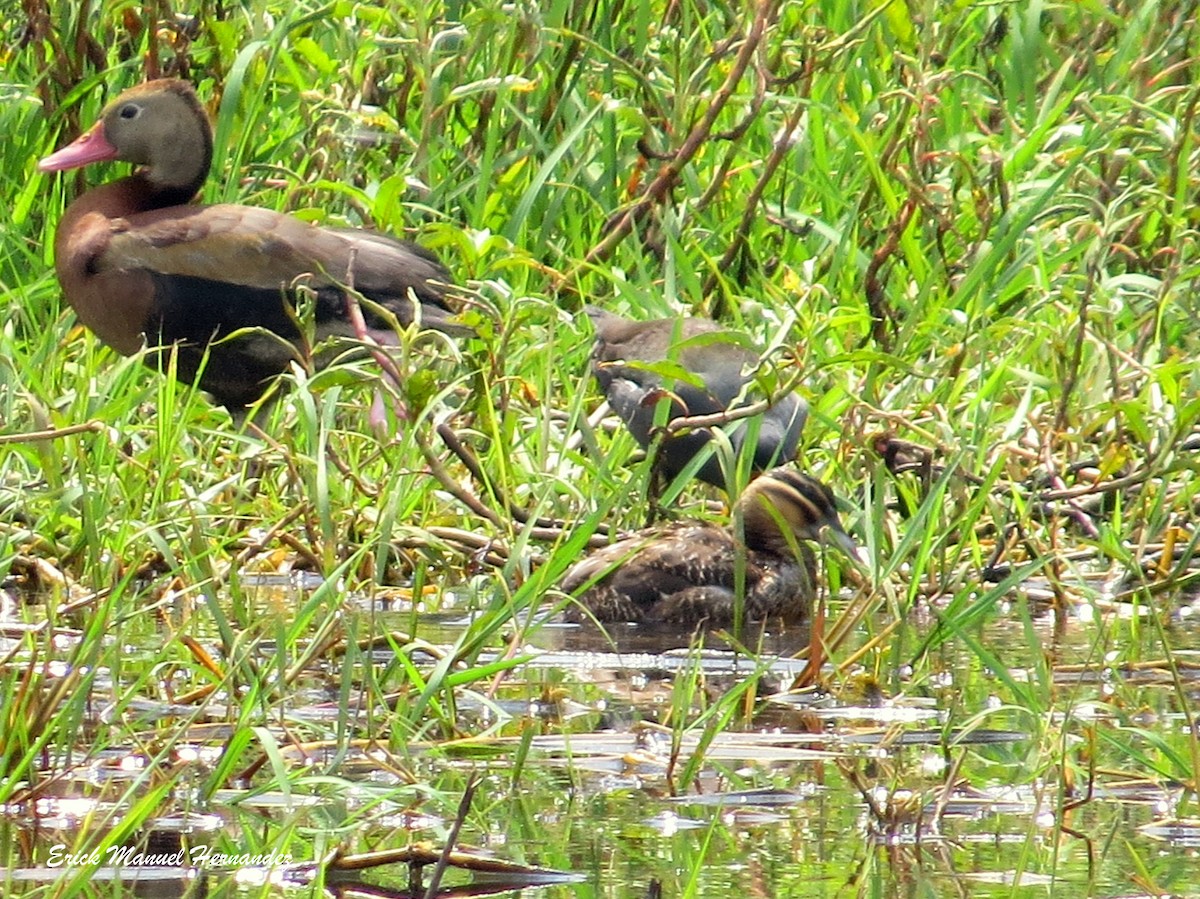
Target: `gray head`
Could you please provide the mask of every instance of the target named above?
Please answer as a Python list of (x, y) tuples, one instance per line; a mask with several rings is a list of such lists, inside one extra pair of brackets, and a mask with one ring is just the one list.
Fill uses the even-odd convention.
[(118, 160), (133, 163), (155, 192), (166, 195), (174, 202), (185, 202), (197, 193), (208, 173), (212, 158), (213, 142), (210, 122), (191, 85), (179, 79), (158, 79), (127, 90), (106, 106), (98, 123), (73, 143), (40, 161), (39, 168), (44, 171), (70, 170), (97, 161)]

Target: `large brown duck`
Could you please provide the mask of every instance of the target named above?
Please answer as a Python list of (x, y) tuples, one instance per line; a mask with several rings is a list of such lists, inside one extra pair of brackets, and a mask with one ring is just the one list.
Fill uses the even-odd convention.
[[(681, 417), (724, 413), (755, 402), (755, 396), (754, 374), (761, 356), (747, 344), (746, 338), (708, 319), (691, 317), (635, 321), (592, 307), (587, 308), (597, 334), (591, 368), (611, 405), (643, 449), (653, 442), (658, 403), (669, 402), (667, 422)], [(729, 432), (734, 455), (751, 452), (750, 468), (760, 472), (794, 459), (809, 407), (797, 392), (781, 396), (760, 415), (737, 421)], [(655, 467), (669, 478), (678, 476), (713, 440), (712, 430), (698, 427), (669, 437), (661, 445)], [(699, 480), (725, 488), (726, 478), (717, 455), (712, 452), (695, 473)], [(671, 364), (681, 371), (680, 377), (667, 377)]]
[(569, 570), (559, 586), (567, 593), (581, 591), (567, 611), (566, 619), (679, 624), (727, 624), (735, 618), (737, 570), (741, 555), (744, 566), (743, 620), (779, 619), (796, 622), (806, 618), (816, 590), (816, 558), (804, 541), (825, 537), (855, 558), (857, 548), (840, 523), (830, 489), (820, 481), (790, 468), (777, 468), (752, 481), (736, 502), (733, 518), (741, 520), (741, 538), (734, 526), (722, 527), (709, 522), (690, 521), (644, 530), (596, 551)]
[[(206, 206), (192, 203), (209, 172), (213, 149), (211, 124), (190, 83), (164, 78), (125, 91), (105, 108), (98, 123), (74, 142), (39, 162), (41, 171), (69, 170), (98, 161), (119, 160), (136, 165), (133, 174), (88, 191), (68, 206), (55, 238), (55, 267), (66, 298), (86, 327), (121, 354), (131, 355), (146, 345), (178, 348), (178, 378), (199, 385), (232, 411), (254, 402), (302, 351), (303, 341), (292, 310), (298, 284), (315, 292), (316, 337), (355, 334), (347, 314), (346, 283), (408, 325), (419, 315), (422, 323), (455, 334), (467, 330), (456, 324), (443, 296), (449, 274), (429, 251), (377, 232), (319, 227), (271, 210), (232, 204)], [(370, 334), (384, 344), (396, 340), (386, 320), (364, 304), (363, 312)], [(232, 340), (224, 339), (240, 329), (260, 329)]]

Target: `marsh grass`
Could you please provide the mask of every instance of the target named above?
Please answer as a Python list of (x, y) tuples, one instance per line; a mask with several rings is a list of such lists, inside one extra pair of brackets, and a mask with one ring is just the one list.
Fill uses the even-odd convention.
[[(540, 688), (512, 678), (552, 606), (569, 602), (553, 586), (594, 536), (643, 523), (649, 465), (628, 463), (632, 439), (587, 423), (597, 401), (586, 371), (591, 331), (579, 311), (586, 300), (640, 318), (690, 311), (714, 314), (778, 349), (782, 381), (799, 369), (813, 410), (803, 460), (834, 487), (869, 565), (843, 572), (852, 597), (832, 608), (823, 690), (849, 697), (865, 678), (894, 700), (927, 693), (945, 707), (945, 733), (1012, 725), (1029, 737), (1009, 750), (961, 750), (967, 778), (1062, 782), (1057, 820), (1098, 766), (1184, 785), (1186, 814), (1199, 758), (1181, 616), (1196, 549), (1197, 312), (1195, 15), (1175, 4), (1061, 5), (742, 4), (661, 3), (235, 4), (194, 18), (46, 1), (10, 39), (0, 93), (0, 187), (6, 200), (0, 271), (8, 312), (0, 332), (0, 557), (11, 621), (36, 627), (4, 632), (0, 800), (19, 815), (55, 784), (112, 753), (140, 760), (103, 815), (72, 831), (73, 849), (136, 838), (184, 796), (254, 798), (344, 794), (336, 772), (360, 739), (378, 744), (404, 787), (451, 815), (463, 782), (435, 765), (451, 739), (529, 733), (545, 724), (498, 715), (469, 735), (463, 703), (499, 710), (501, 696)], [(204, 199), (266, 205), (330, 224), (373, 225), (429, 245), (471, 291), (466, 312), (480, 336), (454, 345), (435, 336), (400, 335), (399, 385), (352, 353), (321, 373), (297, 368), (256, 432), (136, 359), (121, 359), (74, 325), (51, 273), (51, 233), (78, 180), (35, 175), (34, 161), (86, 124), (119, 89), (160, 73), (193, 79), (214, 114), (218, 153)], [(668, 774), (680, 791), (699, 780), (713, 736), (753, 725), (761, 671), (713, 700), (698, 665), (677, 675), (665, 715), (675, 740), (699, 732), (700, 749)], [(267, 837), (250, 822), (243, 835), (315, 859), (392, 801), (380, 795), (317, 836), (288, 814)], [(1075, 662), (1113, 674), (1158, 665), (1171, 687), (1151, 696), (1119, 677), (1107, 693), (1068, 678)], [(667, 887), (698, 896), (716, 828), (699, 842), (683, 841)], [(526, 740), (498, 797), (470, 813), (477, 833), (539, 773)], [(254, 576), (314, 571), (322, 581), (282, 610), (261, 597)], [(423, 611), (472, 615), (453, 642), (431, 656), (418, 638)], [(313, 670), (327, 677), (330, 725), (304, 717)], [(679, 482), (664, 498), (682, 514), (704, 514), (705, 489)], [(477, 459), (480, 482), (438, 436), (447, 425)], [(875, 450), (888, 438), (911, 442), (912, 464), (891, 464)], [(400, 588), (412, 590), (403, 628), (379, 610)], [(964, 684), (942, 688), (949, 653), (971, 660)], [(1186, 726), (1156, 730), (1128, 711), (1146, 705)], [(1060, 635), (1096, 618), (1086, 649), (1065, 651)], [(731, 75), (759, 20), (762, 42), (741, 78)], [(102, 894), (77, 871), (54, 895)], [(1140, 846), (1114, 864), (1154, 877)], [(1054, 872), (1054, 863), (1033, 850), (1019, 867)], [(1076, 708), (1098, 704), (1113, 716), (1098, 723)], [(899, 789), (916, 775), (898, 767), (887, 787)], [(575, 861), (561, 846), (545, 852), (565, 868)], [(1009, 641), (988, 642), (1007, 616)], [(538, 834), (528, 809), (514, 826)], [(383, 426), (367, 413), (383, 397)], [(199, 746), (206, 764), (181, 763)]]

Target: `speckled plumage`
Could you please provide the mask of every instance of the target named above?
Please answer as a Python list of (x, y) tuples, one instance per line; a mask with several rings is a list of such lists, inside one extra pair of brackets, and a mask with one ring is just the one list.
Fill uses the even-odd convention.
[[(681, 417), (720, 413), (755, 401), (754, 393), (738, 402), (760, 361), (760, 354), (748, 344), (746, 338), (704, 318), (686, 318), (633, 321), (593, 307), (587, 307), (596, 331), (596, 343), (592, 356), (592, 371), (614, 410), (641, 446), (648, 447), (653, 439), (658, 402), (670, 401), (668, 421)], [(753, 452), (752, 468), (759, 472), (794, 459), (807, 415), (807, 405), (797, 392), (780, 397), (759, 417)], [(662, 444), (658, 466), (667, 477), (676, 477), (713, 438), (708, 429), (696, 429), (673, 436)], [(715, 486), (726, 486), (718, 457), (712, 454), (698, 470), (696, 477)], [(742, 452), (752, 430), (749, 419), (737, 423), (729, 439), (736, 455)], [(647, 367), (665, 362), (674, 363), (689, 374), (673, 380)]]
[(805, 619), (816, 589), (816, 559), (811, 549), (800, 541), (816, 539), (824, 527), (835, 543), (853, 553), (853, 544), (838, 520), (832, 495), (824, 484), (792, 469), (778, 467), (755, 480), (737, 501), (736, 514), (741, 520), (745, 542), (738, 541), (734, 527), (722, 527), (711, 523), (690, 521), (644, 530), (593, 553), (568, 571), (560, 586), (566, 592), (582, 591), (567, 612), (567, 620), (595, 619), (609, 621), (722, 624), (733, 620), (736, 601), (735, 580), (739, 553), (744, 557), (745, 585), (743, 615), (746, 620), (779, 619), (797, 621)]

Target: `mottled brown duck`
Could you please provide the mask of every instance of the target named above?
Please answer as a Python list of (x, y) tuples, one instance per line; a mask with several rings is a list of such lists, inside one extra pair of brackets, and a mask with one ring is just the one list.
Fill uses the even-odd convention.
[[(568, 621), (589, 620), (684, 624), (703, 622), (716, 625), (731, 623), (735, 616), (737, 559), (744, 558), (743, 620), (779, 619), (794, 622), (805, 620), (816, 591), (817, 568), (815, 555), (805, 541), (827, 539), (852, 556), (858, 556), (853, 541), (840, 524), (831, 490), (819, 480), (790, 468), (775, 468), (751, 482), (735, 504), (734, 523), (725, 528), (709, 522), (687, 521), (643, 530), (595, 552), (569, 570), (560, 585), (565, 592), (579, 594), (567, 611)], [(735, 524), (741, 520), (741, 538)]]

